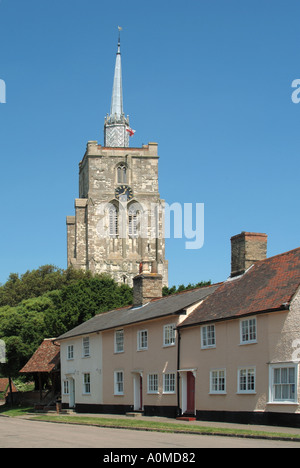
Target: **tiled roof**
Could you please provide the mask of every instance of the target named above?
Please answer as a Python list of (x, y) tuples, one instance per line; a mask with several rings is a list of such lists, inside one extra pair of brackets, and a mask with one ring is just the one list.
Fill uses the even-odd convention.
[(293, 250), (256, 263), (245, 272), (242, 276), (230, 279), (221, 284), (215, 293), (206, 298), (204, 302), (193, 311), (186, 320), (181, 323), (179, 327), (184, 327), (207, 322), (222, 320), (263, 312), (269, 312), (281, 310), (287, 308), (300, 285), (300, 248)]
[(182, 312), (187, 307), (200, 301), (215, 291), (218, 285), (203, 287), (153, 300), (147, 304), (141, 307), (128, 307), (111, 311), (97, 315), (89, 320), (60, 336), (57, 340), (61, 340), (95, 332), (146, 321)]
[(54, 339), (45, 339), (24, 367), (19, 371), (22, 373), (47, 372), (51, 372), (56, 367), (59, 362), (60, 358), (60, 346), (56, 343), (54, 343)]
[[(0, 390), (1, 394), (3, 392), (9, 391), (9, 379), (7, 378), (0, 378)], [(12, 390), (13, 392), (17, 392), (17, 390), (13, 382), (12, 383)]]

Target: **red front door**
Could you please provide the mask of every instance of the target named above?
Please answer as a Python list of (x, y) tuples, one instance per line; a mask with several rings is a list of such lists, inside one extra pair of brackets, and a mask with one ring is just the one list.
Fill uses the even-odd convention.
[(195, 410), (195, 378), (192, 372), (187, 372), (187, 408), (186, 412), (192, 414), (194, 414)]

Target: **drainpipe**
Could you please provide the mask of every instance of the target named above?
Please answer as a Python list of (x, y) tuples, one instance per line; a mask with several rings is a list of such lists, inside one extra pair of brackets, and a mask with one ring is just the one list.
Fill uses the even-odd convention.
[(177, 416), (181, 416), (180, 399), (180, 373), (178, 372), (180, 369), (180, 352), (181, 336), (180, 331), (181, 330), (177, 329), (178, 336), (177, 355)]

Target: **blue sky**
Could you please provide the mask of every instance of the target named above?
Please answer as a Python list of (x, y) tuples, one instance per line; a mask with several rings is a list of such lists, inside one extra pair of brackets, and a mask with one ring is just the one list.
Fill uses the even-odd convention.
[(175, 0), (130, 1), (72, 0), (0, 0), (0, 78), (6, 82), (6, 103), (0, 105), (1, 205), (0, 259), (0, 282), (4, 283), (11, 272), (21, 273), (49, 263), (66, 268), (66, 235), (65, 216), (74, 214), (74, 200), (78, 195), (78, 164), (84, 154), (87, 141), (96, 139), (102, 145), (104, 117), (109, 112), (117, 39), (117, 25), (122, 26), (122, 54), (124, 109), (136, 131), (130, 145), (137, 146), (153, 141), (159, 144), (160, 195), (169, 203), (205, 203), (205, 243), (200, 250), (185, 250), (186, 239), (169, 239), (166, 243), (170, 285), (208, 280), (223, 281), (230, 273), (230, 237), (245, 230), (268, 233), (268, 256), (299, 247), (300, 104), (291, 102), (292, 80), (300, 78), (299, 52), (300, 36), (300, 2), (292, 0)]

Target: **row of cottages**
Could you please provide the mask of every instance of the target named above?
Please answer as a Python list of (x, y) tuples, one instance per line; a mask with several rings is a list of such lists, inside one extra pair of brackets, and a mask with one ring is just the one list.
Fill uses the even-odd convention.
[(266, 259), (267, 235), (244, 232), (232, 238), (232, 269), (230, 277), (222, 283), (162, 298), (162, 277), (154, 272), (144, 271), (134, 278), (134, 306), (111, 311), (97, 316), (59, 337), (61, 349), (62, 401), (64, 407), (74, 407), (78, 412), (123, 413), (131, 411), (143, 411), (145, 415), (162, 415), (170, 417), (193, 414), (197, 419), (300, 426), (300, 397), (299, 376), (300, 340), (300, 248)]

